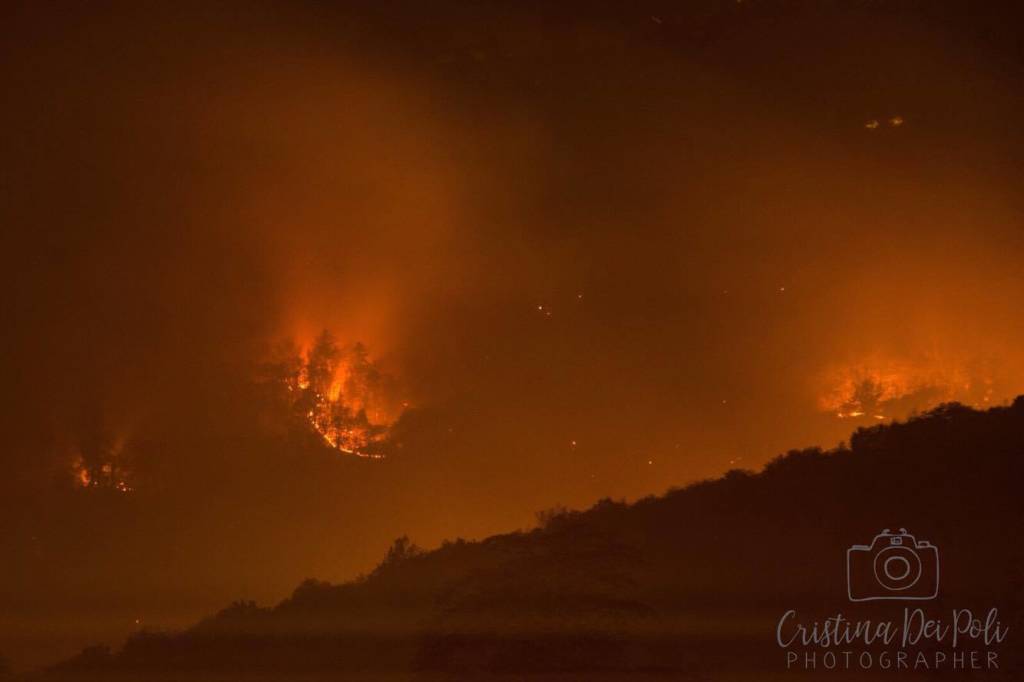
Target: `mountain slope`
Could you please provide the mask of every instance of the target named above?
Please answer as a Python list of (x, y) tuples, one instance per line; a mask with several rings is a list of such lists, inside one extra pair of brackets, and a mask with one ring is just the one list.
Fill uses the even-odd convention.
[(480, 542), (454, 542), (426, 554), (401, 541), (372, 575), (340, 586), (308, 581), (273, 609), (238, 603), (181, 634), (137, 634), (116, 654), (94, 649), (47, 672), (48, 677), (153, 679), (154, 675), (265, 674), (271, 671), (374, 679), (382, 674), (440, 674), (620, 672), (698, 676), (725, 669), (753, 671), (778, 668), (773, 626), (786, 608), (821, 615), (864, 611), (846, 600), (845, 548), (868, 543), (882, 528), (903, 528), (940, 548), (942, 579), (938, 608), (998, 606), (1010, 623), (1019, 624), (1024, 592), (1024, 553), (1019, 542), (1024, 508), (1021, 491), (1024, 444), (1024, 396), (1009, 406), (981, 412), (951, 403), (910, 421), (858, 430), (845, 448), (790, 451), (756, 474), (740, 471), (629, 505), (605, 500), (586, 511), (552, 514), (538, 530), (492, 537)]

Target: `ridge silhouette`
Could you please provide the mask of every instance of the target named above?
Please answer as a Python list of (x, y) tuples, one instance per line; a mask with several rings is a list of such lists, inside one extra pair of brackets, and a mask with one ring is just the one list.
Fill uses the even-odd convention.
[(996, 606), (1012, 640), (1002, 651), (1001, 670), (1021, 673), (1011, 642), (1020, 632), (1024, 586), (1021, 489), (1024, 445), (1024, 395), (1008, 406), (979, 411), (953, 403), (902, 422), (857, 429), (846, 446), (793, 450), (772, 461), (759, 473), (740, 470), (629, 504), (606, 499), (583, 511), (557, 509), (538, 515), (542, 525), (533, 530), (494, 536), (475, 543), (457, 540), (425, 552), (401, 537), (371, 574), (338, 586), (309, 579), (273, 608), (240, 601), (180, 633), (139, 632), (117, 652), (98, 646), (39, 674), (39, 679), (244, 679), (265, 677), (353, 679), (485, 678), (505, 674), (683, 677), (713, 678), (727, 670), (742, 680), (785, 672), (774, 637), (777, 618), (789, 608), (816, 620), (841, 612), (848, 617), (880, 618), (878, 605), (850, 604), (845, 593), (845, 550), (853, 544), (868, 543), (883, 528), (906, 528), (941, 551), (942, 583), (934, 609), (971, 608), (981, 612)]

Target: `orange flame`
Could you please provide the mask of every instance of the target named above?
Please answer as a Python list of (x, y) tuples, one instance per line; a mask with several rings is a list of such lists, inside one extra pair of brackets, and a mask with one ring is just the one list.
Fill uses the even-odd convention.
[(408, 405), (397, 398), (396, 382), (370, 359), (365, 347), (358, 343), (345, 348), (338, 348), (329, 334), (325, 332), (315, 342), (298, 352), (298, 357), (281, 366), (291, 368), (278, 378), (288, 390), (294, 408), (327, 445), (341, 453), (367, 459), (383, 459), (384, 455), (376, 451), (387, 439), (390, 428)]
[(927, 410), (941, 403), (954, 401), (979, 407), (991, 404), (994, 399), (993, 379), (983, 373), (973, 370), (965, 363), (943, 362), (936, 358), (925, 358), (918, 361), (873, 358), (860, 362), (836, 366), (823, 375), (818, 400), (819, 409), (842, 419), (866, 417), (878, 420), (904, 417), (917, 411)]

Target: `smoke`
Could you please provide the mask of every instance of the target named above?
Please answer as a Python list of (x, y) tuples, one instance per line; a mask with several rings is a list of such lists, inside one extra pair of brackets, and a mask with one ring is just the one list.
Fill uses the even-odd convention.
[[(5, 74), (17, 101), (4, 111), (4, 288), (10, 313), (4, 336), (4, 490), (11, 505), (4, 600), (25, 592), (56, 613), (72, 604), (107, 604), (103, 632), (120, 633), (136, 620), (188, 620), (234, 597), (275, 600), (305, 576), (341, 580), (371, 567), (393, 538), (407, 533), (423, 545), (528, 525), (536, 509), (651, 493), (740, 464), (755, 467), (788, 447), (846, 439), (852, 424), (837, 411), (900, 416), (947, 398), (998, 404), (1024, 386), (1017, 307), (1020, 291), (1019, 85), (1004, 72), (1005, 46), (983, 16), (951, 46), (942, 16), (863, 9), (780, 10), (743, 3), (705, 13), (661, 6), (634, 15), (614, 9), (407, 8), (400, 18), (363, 9), (145, 7), (8, 9)], [(363, 342), (376, 372), (396, 378), (407, 412), (393, 407), (388, 459), (359, 462), (266, 428), (268, 403), (258, 373), (284, 340), (306, 350), (326, 328), (343, 348)], [(864, 127), (897, 116), (903, 124)]]

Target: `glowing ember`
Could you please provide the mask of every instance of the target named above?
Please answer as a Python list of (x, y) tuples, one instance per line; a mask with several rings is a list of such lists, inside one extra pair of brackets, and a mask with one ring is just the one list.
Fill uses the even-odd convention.
[(81, 454), (74, 456), (71, 469), (74, 482), (79, 487), (83, 488), (112, 490), (122, 493), (129, 493), (134, 492), (134, 487), (129, 484), (130, 473), (126, 467), (113, 461), (107, 461), (100, 464), (89, 464)]

